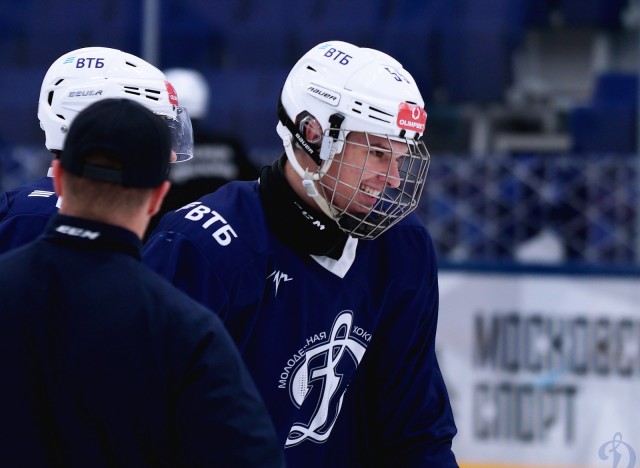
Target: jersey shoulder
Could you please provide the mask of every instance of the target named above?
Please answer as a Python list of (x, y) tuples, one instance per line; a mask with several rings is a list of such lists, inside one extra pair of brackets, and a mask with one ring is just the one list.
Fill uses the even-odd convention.
[(214, 258), (218, 261), (225, 257), (232, 257), (237, 262), (244, 257), (255, 257), (269, 248), (268, 235), (264, 214), (260, 200), (257, 181), (233, 181), (191, 203), (165, 215), (151, 235), (146, 245), (156, 243), (161, 239), (166, 242), (185, 241), (197, 246), (208, 259)]
[[(433, 241), (430, 232), (421, 219), (415, 213), (411, 213), (399, 222), (380, 237), (385, 243), (403, 242), (404, 244), (411, 243), (410, 248), (417, 248), (421, 247), (428, 250), (433, 250)], [(402, 249), (404, 245), (399, 245), (397, 249)]]
[(394, 271), (391, 277), (415, 279), (422, 274), (436, 274), (437, 264), (437, 257), (432, 238), (426, 227), (417, 215), (413, 212), (375, 240), (361, 242), (363, 250), (368, 249), (377, 251), (375, 257), (384, 262), (384, 271)]
[(52, 215), (56, 214), (58, 198), (54, 191), (52, 179), (47, 177), (4, 193), (0, 197), (0, 254), (25, 244), (37, 238), (45, 229)]
[(53, 186), (53, 179), (49, 177), (44, 177), (35, 181), (5, 192), (0, 199), (0, 221), (12, 216), (28, 214), (39, 215), (49, 215), (54, 214), (57, 210), (56, 206), (58, 199)]

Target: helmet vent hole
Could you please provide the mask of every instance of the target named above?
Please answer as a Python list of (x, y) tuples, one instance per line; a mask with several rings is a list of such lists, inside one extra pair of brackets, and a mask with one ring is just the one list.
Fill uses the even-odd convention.
[(393, 118), (393, 115), (379, 109), (377, 109), (373, 107), (369, 107), (369, 118), (379, 121), (383, 122), (388, 123), (392, 122)]
[(149, 99), (151, 99), (155, 101), (159, 101), (161, 93), (159, 90), (153, 89), (145, 89), (145, 97)]
[(66, 118), (62, 115), (60, 114), (56, 114), (56, 116), (62, 120), (66, 120)]
[(138, 66), (133, 63), (129, 62), (125, 62), (126, 64), (127, 65), (132, 67), (136, 67)]
[(311, 71), (316, 72), (316, 69), (310, 66), (307, 66), (307, 69)]
[(389, 121), (378, 117), (374, 115), (369, 115), (369, 117), (375, 120), (377, 120), (383, 122), (388, 123)]
[(382, 114), (391, 117), (391, 114), (388, 113), (378, 109), (371, 107), (370, 106), (370, 110), (373, 112)]
[(55, 83), (55, 86), (57, 86), (64, 81), (64, 78), (63, 78), (59, 80)]
[(47, 100), (49, 105), (51, 105), (53, 100), (53, 91), (50, 91), (48, 94), (48, 98)]

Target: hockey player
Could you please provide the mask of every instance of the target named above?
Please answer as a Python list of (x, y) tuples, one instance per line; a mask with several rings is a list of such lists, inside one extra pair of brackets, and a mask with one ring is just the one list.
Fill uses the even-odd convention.
[(0, 366), (2, 370), (0, 436), (2, 466), (49, 467), (96, 467), (119, 466), (148, 467), (283, 467), (283, 458), (270, 417), (237, 349), (219, 318), (141, 264), (141, 239), (149, 219), (157, 211), (170, 185), (167, 181), (172, 140), (166, 122), (132, 99), (102, 99), (83, 110), (71, 125), (61, 158), (53, 162), (55, 188), (62, 198), (60, 212), (52, 216), (44, 234), (30, 244), (0, 256)]
[(313, 47), (294, 65), (282, 89), (277, 130), (283, 141), (285, 154), (262, 172), (258, 182), (231, 182), (217, 191), (164, 216), (144, 248), (144, 261), (193, 297), (219, 314), (234, 338), (265, 399), (291, 467), (362, 467), (366, 466), (443, 467), (457, 466), (451, 445), (456, 429), (446, 389), (436, 358), (435, 341), (438, 310), (438, 278), (436, 260), (430, 235), (414, 213), (425, 182), (430, 157), (421, 138), (425, 130), (426, 115), (422, 98), (412, 76), (394, 59), (384, 53), (333, 40)]
[[(105, 98), (126, 97), (140, 103), (157, 114), (165, 117), (171, 128), (175, 152), (179, 161), (190, 159), (193, 154), (193, 140), (191, 122), (186, 111), (178, 105), (177, 95), (171, 84), (167, 81), (163, 72), (140, 58), (116, 49), (100, 47), (90, 47), (70, 51), (53, 62), (43, 79), (38, 104), (38, 118), (45, 135), (45, 146), (56, 158), (60, 156), (68, 129), (76, 115), (90, 104)], [(27, 243), (42, 233), (51, 215), (56, 213), (59, 202), (54, 190), (50, 170), (47, 176), (0, 195), (0, 253)]]

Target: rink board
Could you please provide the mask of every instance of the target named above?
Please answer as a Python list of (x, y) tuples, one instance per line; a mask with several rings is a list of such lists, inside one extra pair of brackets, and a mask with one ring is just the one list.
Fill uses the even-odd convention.
[(440, 312), (437, 345), (440, 364), (447, 383), (459, 432), (453, 445), (462, 467), (611, 467), (618, 460), (618, 467), (631, 466), (640, 447), (640, 277), (632, 275), (562, 274), (546, 274), (509, 271), (445, 271), (440, 272)]

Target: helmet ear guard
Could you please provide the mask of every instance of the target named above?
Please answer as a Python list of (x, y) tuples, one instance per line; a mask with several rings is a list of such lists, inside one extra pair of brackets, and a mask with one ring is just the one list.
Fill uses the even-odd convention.
[(295, 122), (300, 132), (308, 143), (318, 147), (321, 145), (323, 133), (322, 127), (319, 121), (307, 111), (302, 111), (296, 118)]
[(341, 125), (344, 120), (344, 115), (337, 113), (332, 114), (329, 118), (329, 123), (330, 127), (327, 135), (323, 135), (323, 131), (321, 123), (312, 114), (305, 110), (299, 113), (296, 117), (295, 123), (288, 115), (282, 103), (282, 99), (279, 97), (278, 106), (278, 114), (279, 120), (290, 132), (294, 140), (312, 159), (319, 166), (330, 157), (330, 149), (332, 142), (338, 139)]

